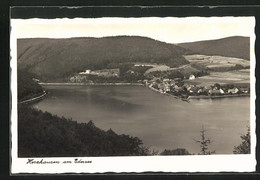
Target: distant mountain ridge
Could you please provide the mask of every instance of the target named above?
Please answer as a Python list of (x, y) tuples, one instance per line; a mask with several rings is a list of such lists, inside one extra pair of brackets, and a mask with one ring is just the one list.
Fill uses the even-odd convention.
[(190, 51), (175, 45), (169, 44), (145, 37), (135, 36), (116, 36), (114, 37), (109, 37), (97, 38), (89, 37), (79, 38), (57, 39), (38, 38), (28, 39), (18, 39), (17, 46), (18, 68), (25, 69), (35, 74), (44, 79), (57, 79), (66, 77), (71, 74), (79, 72), (85, 69), (101, 69), (113, 64), (115, 67), (115, 63), (134, 62), (161, 63), (171, 65), (169, 66), (176, 67), (190, 63), (182, 56)]
[(249, 37), (237, 36), (231, 36), (233, 37), (221, 38), (223, 39), (210, 40), (193, 42), (176, 44), (179, 46), (190, 50), (194, 53), (196, 53), (206, 55), (216, 55), (229, 57), (233, 57), (240, 58), (248, 60), (250, 59), (250, 39)]

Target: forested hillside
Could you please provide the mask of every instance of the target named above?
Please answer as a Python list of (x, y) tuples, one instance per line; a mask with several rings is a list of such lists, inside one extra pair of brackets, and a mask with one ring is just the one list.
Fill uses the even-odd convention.
[(233, 57), (240, 58), (248, 60), (250, 59), (250, 37), (234, 36), (233, 37), (229, 37), (221, 39), (213, 40), (202, 41), (186, 43), (181, 43), (177, 45), (180, 46), (184, 48), (189, 49), (194, 53), (205, 55), (216, 55), (229, 57)]
[(43, 93), (43, 90), (41, 86), (37, 83), (32, 80), (35, 76), (32, 74), (22, 70), (18, 70), (17, 78), (18, 84), (18, 101), (21, 101), (29, 99), (37, 96)]
[(190, 51), (178, 46), (154, 40), (149, 38), (136, 36), (116, 36), (114, 37), (92, 38), (88, 37), (84, 38), (54, 39), (49, 39), (45, 38), (41, 39), (19, 39), (17, 43), (18, 59), (18, 67), (22, 69), (26, 69), (30, 72), (37, 74), (43, 79), (40, 80), (60, 79), (81, 71), (85, 69), (102, 69), (111, 66), (116, 67), (117, 63), (132, 62), (162, 63), (174, 67), (189, 63), (189, 62), (182, 56)]
[(142, 148), (142, 142), (139, 138), (126, 135), (118, 135), (112, 130), (104, 131), (96, 127), (92, 121), (85, 123), (78, 123), (75, 121), (61, 117), (55, 116), (47, 112), (43, 112), (24, 105), (20, 105), (18, 115), (18, 153), (19, 157), (54, 157), (97, 156), (115, 156), (148, 155), (144, 148)]

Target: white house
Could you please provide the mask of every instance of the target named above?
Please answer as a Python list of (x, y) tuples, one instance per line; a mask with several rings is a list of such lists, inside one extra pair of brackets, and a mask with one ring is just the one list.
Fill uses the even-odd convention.
[(220, 94), (221, 94), (220, 90), (211, 89), (207, 92), (210, 94), (217, 94), (215, 95)]
[(238, 88), (234, 88), (232, 89), (228, 89), (228, 93), (236, 94), (239, 90)]
[(92, 71), (88, 69), (83, 72), (78, 73), (80, 74), (90, 74), (91, 72)]
[(190, 75), (189, 79), (191, 80), (195, 79), (195, 76), (194, 75)]
[(223, 94), (224, 94), (224, 90), (223, 89), (219, 89), (220, 93)]
[(247, 88), (240, 88), (240, 92), (241, 91), (244, 93), (248, 93), (249, 91), (249, 89)]
[(37, 82), (41, 81), (35, 78), (32, 79), (33, 81), (39, 83)]

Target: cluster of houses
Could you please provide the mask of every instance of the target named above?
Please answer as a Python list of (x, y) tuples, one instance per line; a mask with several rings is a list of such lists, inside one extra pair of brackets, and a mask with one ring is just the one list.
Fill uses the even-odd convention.
[(165, 79), (161, 80), (160, 78), (154, 78), (151, 80), (146, 80), (146, 78), (143, 82), (145, 85), (153, 89), (157, 90), (162, 93), (168, 93), (174, 90), (179, 90), (177, 89), (181, 90), (182, 87), (180, 87), (177, 85), (177, 81), (175, 80), (169, 79)]
[(144, 84), (150, 88), (164, 94), (171, 94), (173, 95), (185, 97), (190, 96), (205, 95), (210, 96), (219, 95), (240, 94), (244, 93), (245, 94), (249, 93), (249, 88), (247, 87), (232, 87), (232, 88), (225, 86), (221, 87), (220, 85), (214, 85), (207, 87), (208, 86), (203, 87), (190, 84), (183, 83), (179, 83), (182, 82), (178, 79), (176, 80), (155, 78), (151, 80), (144, 80)]

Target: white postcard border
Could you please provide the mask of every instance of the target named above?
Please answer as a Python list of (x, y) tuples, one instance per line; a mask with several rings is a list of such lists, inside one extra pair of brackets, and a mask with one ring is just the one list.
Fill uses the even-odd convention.
[[(255, 21), (255, 17), (213, 17), (209, 18), (195, 17), (190, 17), (188, 18), (164, 18), (168, 21), (176, 22), (186, 20), (187, 22), (200, 21), (228, 21), (233, 20), (237, 21), (240, 18), (248, 20), (252, 26), (252, 30), (250, 38), (250, 107), (251, 146), (251, 154), (247, 155), (215, 155), (201, 156), (197, 155), (185, 156), (165, 156), (117, 157), (101, 157), (49, 158), (18, 158), (17, 139), (17, 72), (17, 36), (16, 32), (17, 28), (20, 23), (57, 23), (61, 22), (72, 23), (84, 23), (87, 19), (59, 19), (51, 20), (35, 19), (23, 20), (11, 19), (11, 39), (10, 43), (11, 47), (11, 59), (10, 63), (11, 67), (11, 89), (12, 93), (11, 128), (11, 174), (24, 173), (42, 173), (46, 174), (65, 173), (97, 173), (114, 172), (118, 173), (131, 172), (135, 172), (139, 173), (144, 172), (250, 172), (255, 171), (256, 162), (255, 157), (256, 136), (255, 131), (256, 126), (255, 105), (256, 94), (255, 93), (255, 51), (254, 47), (255, 41), (255, 35), (254, 31)], [(162, 19), (160, 18), (146, 18), (154, 22)], [(143, 18), (130, 18), (131, 21), (139, 19), (141, 23)], [(39, 163), (30, 164), (31, 159)], [(97, 18), (101, 21), (106, 21), (106, 18)], [(52, 161), (58, 161), (59, 164), (54, 163), (48, 164)], [(78, 162), (82, 160), (82, 163), (75, 163), (76, 158)], [(88, 19), (88, 21), (95, 21), (95, 19)], [(116, 22), (118, 18), (113, 18)]]

